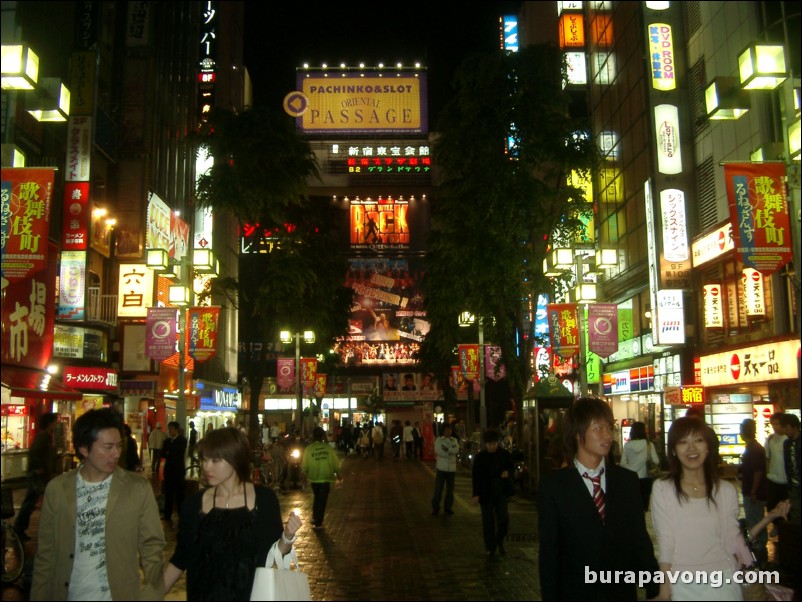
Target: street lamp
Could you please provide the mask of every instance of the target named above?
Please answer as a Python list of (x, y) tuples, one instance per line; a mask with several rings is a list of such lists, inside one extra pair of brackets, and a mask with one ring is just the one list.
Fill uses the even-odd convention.
[(289, 344), (294, 338), (295, 344), (296, 406), (296, 415), (295, 420), (296, 428), (296, 432), (300, 434), (302, 425), (302, 389), (300, 363), (300, 342), (302, 337), (304, 342), (310, 344), (315, 342), (315, 335), (314, 331), (308, 330), (296, 333), (292, 333), (288, 330), (283, 330), (279, 332), (282, 343)]
[[(479, 356), (480, 401), (480, 427), (482, 432), (486, 431), (487, 423), (485, 388), (484, 347), (483, 321), (481, 315), (478, 319), (478, 334)], [(475, 316), (471, 313), (466, 311), (459, 314), (459, 325), (462, 327), (469, 327), (477, 321)]]

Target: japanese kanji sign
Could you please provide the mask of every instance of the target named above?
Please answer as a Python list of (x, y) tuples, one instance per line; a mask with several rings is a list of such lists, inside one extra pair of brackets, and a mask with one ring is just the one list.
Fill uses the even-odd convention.
[(462, 374), (465, 380), (472, 381), (479, 376), (479, 344), (459, 344), (458, 349), (459, 363)]
[(170, 357), (176, 352), (177, 326), (177, 311), (175, 307), (162, 307), (154, 308), (147, 308), (145, 355), (157, 361), (162, 361)]
[(764, 275), (769, 275), (792, 260), (791, 236), (785, 180), (786, 168), (783, 163), (727, 163), (725, 167), (725, 181), (736, 249), (745, 265), (759, 271)]
[(2, 168), (2, 201), (0, 215), (0, 222), (2, 226), (2, 276), (10, 282), (16, 282), (44, 269), (47, 261), (49, 221), (54, 174), (54, 168)]
[(550, 340), (554, 355), (564, 358), (569, 358), (578, 354), (580, 350), (579, 339), (579, 328), (577, 304), (548, 304), (547, 309), (550, 331)]
[(198, 362), (203, 362), (211, 358), (216, 354), (217, 338), (217, 326), (220, 307), (193, 307), (188, 310), (187, 321), (187, 328), (189, 335), (189, 354)]
[(313, 395), (316, 382), (317, 366), (317, 358), (300, 358), (300, 364), (301, 378), (304, 395)]

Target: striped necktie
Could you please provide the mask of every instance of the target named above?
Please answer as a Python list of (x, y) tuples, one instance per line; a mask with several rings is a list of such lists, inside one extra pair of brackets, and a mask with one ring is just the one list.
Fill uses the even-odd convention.
[(605, 494), (601, 487), (601, 477), (604, 473), (604, 469), (602, 468), (598, 475), (594, 477), (589, 476), (587, 472), (583, 473), (583, 477), (589, 479), (593, 486), (592, 497), (603, 523), (605, 522)]

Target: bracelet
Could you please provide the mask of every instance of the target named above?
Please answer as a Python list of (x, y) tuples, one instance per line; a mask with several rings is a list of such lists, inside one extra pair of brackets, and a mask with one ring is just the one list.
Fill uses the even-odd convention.
[(289, 545), (292, 545), (293, 543), (297, 538), (297, 531), (290, 540), (287, 538), (284, 531), (282, 531), (282, 533), (281, 538), (283, 542)]

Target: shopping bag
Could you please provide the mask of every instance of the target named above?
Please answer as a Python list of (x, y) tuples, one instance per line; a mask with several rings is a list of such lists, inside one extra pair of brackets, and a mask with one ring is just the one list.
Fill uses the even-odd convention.
[[(294, 548), (291, 548), (290, 552), (283, 556), (279, 550), (276, 541), (270, 549), (265, 566), (256, 569), (250, 600), (255, 601), (275, 601), (280, 600), (311, 601), (311, 594), (307, 574), (302, 572)], [(290, 568), (292, 564), (296, 565), (294, 570)]]

